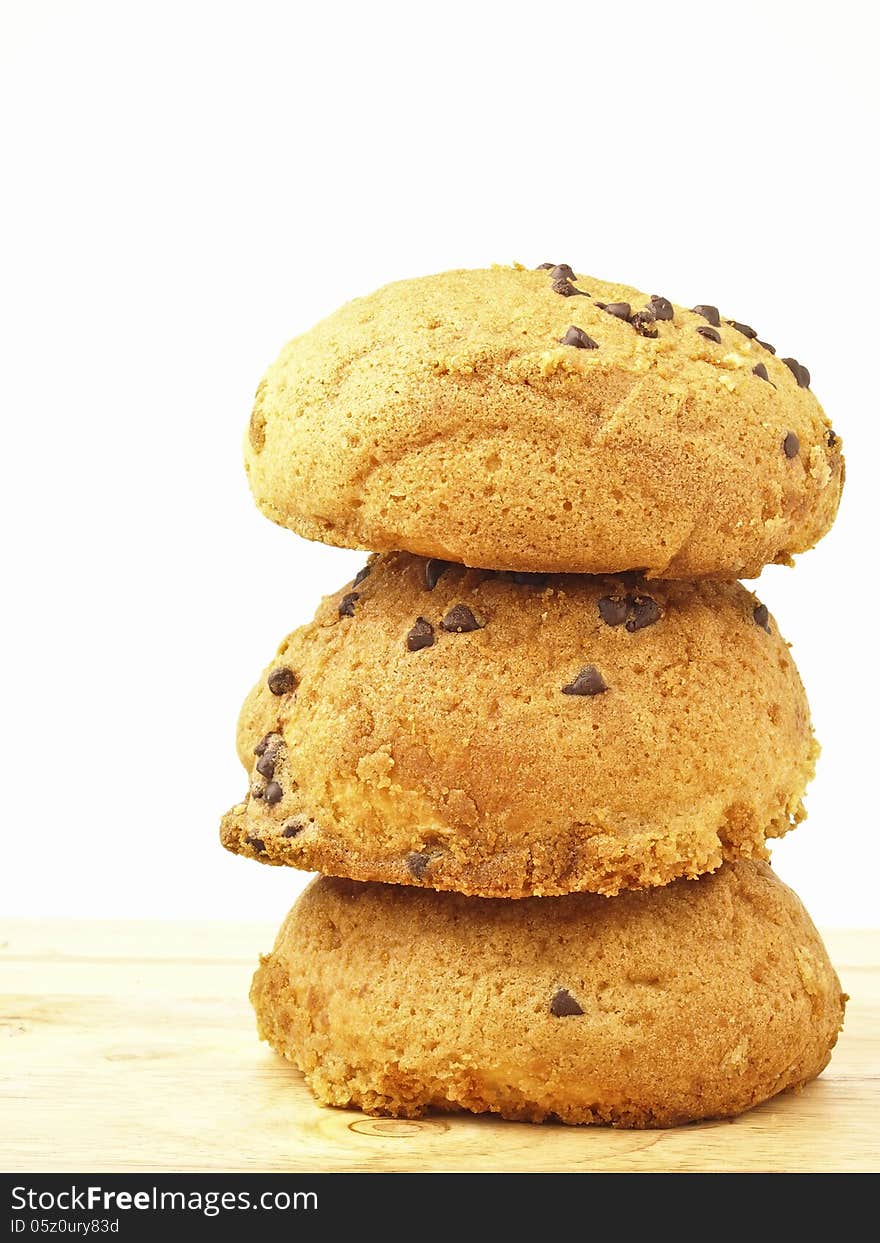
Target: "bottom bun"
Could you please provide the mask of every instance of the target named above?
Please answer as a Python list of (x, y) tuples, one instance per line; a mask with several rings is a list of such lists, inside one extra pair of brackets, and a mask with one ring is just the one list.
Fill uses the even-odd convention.
[(319, 1102), (399, 1117), (415, 1117), (431, 1110), (489, 1112), (517, 1120), (655, 1127), (738, 1114), (785, 1090), (805, 1084), (825, 1068), (841, 1027), (845, 999), (820, 937), (796, 895), (762, 862), (740, 861), (702, 878), (611, 898), (588, 894), (510, 901), (322, 877), (312, 883), (287, 916), (271, 954), (261, 960), (251, 992), (261, 1036), (301, 1070)]

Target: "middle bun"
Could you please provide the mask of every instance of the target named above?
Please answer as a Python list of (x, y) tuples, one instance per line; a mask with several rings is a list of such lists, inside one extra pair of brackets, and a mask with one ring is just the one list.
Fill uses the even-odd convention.
[(765, 839), (780, 836), (804, 817), (801, 800), (817, 756), (804, 691), (791, 656), (767, 610), (737, 582), (641, 581), (638, 576), (504, 575), (394, 552), (374, 558), (353, 584), (323, 601), (313, 622), (290, 635), (246, 701), (239, 721), (239, 753), (252, 781), (246, 799), (223, 818), (222, 840), (229, 849), (257, 859), (360, 880), (414, 884), (475, 895), (515, 897), (589, 891), (610, 895), (715, 870), (725, 859), (765, 856)]

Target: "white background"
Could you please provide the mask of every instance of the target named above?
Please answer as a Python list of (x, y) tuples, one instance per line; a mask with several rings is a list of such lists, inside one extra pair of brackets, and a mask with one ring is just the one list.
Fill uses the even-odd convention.
[(310, 545), (261, 518), (248, 495), (238, 449), (258, 378), (284, 341), (344, 301), (395, 278), (451, 267), (554, 260), (691, 303), (712, 301), (806, 363), (847, 450), (849, 481), (835, 531), (792, 570), (766, 570), (758, 588), (793, 644), (824, 749), (805, 824), (775, 849), (776, 866), (826, 926), (878, 923), (877, 714), (875, 557), (878, 437), (877, 9), (868, 3), (750, 3), (490, 4), (94, 3), (4, 2), (0, 38), (2, 141), (2, 528), (4, 537), (2, 914), (279, 918), (304, 878), (226, 855), (216, 841), (217, 816), (246, 789), (232, 746), (239, 702), (280, 638), (363, 564), (363, 555)]

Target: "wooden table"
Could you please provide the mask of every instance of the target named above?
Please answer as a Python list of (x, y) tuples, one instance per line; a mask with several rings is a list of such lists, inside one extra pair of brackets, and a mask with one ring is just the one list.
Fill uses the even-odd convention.
[(414, 1122), (369, 1118), (357, 1112), (321, 1109), (313, 1102), (298, 1073), (258, 1042), (246, 993), (258, 951), (269, 949), (274, 930), (266, 925), (121, 922), (0, 922), (0, 1169), (8, 1172), (273, 1171), (861, 1171), (877, 1169), (880, 1146), (880, 931), (828, 933), (826, 941), (851, 1000), (844, 1032), (828, 1071), (801, 1093), (782, 1097), (736, 1120), (663, 1131), (631, 1131), (518, 1124), (471, 1116), (430, 1118)]

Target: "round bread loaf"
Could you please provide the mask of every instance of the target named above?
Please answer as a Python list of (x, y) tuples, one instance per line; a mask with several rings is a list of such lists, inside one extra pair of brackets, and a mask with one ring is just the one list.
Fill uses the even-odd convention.
[(843, 1019), (844, 996), (819, 936), (797, 897), (761, 862), (741, 861), (704, 878), (610, 899), (584, 894), (510, 902), (327, 878), (314, 881), (289, 913), (271, 954), (262, 960), (250, 991), (261, 1036), (300, 1069), (320, 1103), (412, 1118), (427, 1110), (491, 1111), (509, 1119), (653, 1127), (733, 1115), (817, 1076), (828, 1061)]
[(346, 589), (322, 602), (314, 621), (287, 637), (244, 705), (239, 724), (239, 754), (251, 777), (248, 795), (223, 820), (222, 839), (227, 848), (263, 861), (359, 879), (414, 884), (469, 894), (516, 897), (587, 890), (608, 894), (714, 870), (725, 859), (765, 855), (765, 838), (780, 836), (804, 816), (801, 799), (817, 755), (805, 695), (790, 653), (767, 609), (738, 583), (643, 581), (635, 577), (537, 576), (479, 571), (399, 553), (378, 556)]
[(748, 327), (704, 304), (689, 310), (632, 288), (574, 274), (567, 265), (545, 265), (546, 271), (511, 268), (450, 272), (391, 285), (350, 303), (286, 346), (259, 386), (246, 440), (246, 465), (256, 502), (271, 519), (313, 540), (383, 551), (399, 549), (495, 569), (602, 573), (641, 568), (651, 577), (749, 577), (810, 547), (831, 527), (845, 474), (839, 441), (809, 387), (809, 371), (793, 358), (781, 358)]

